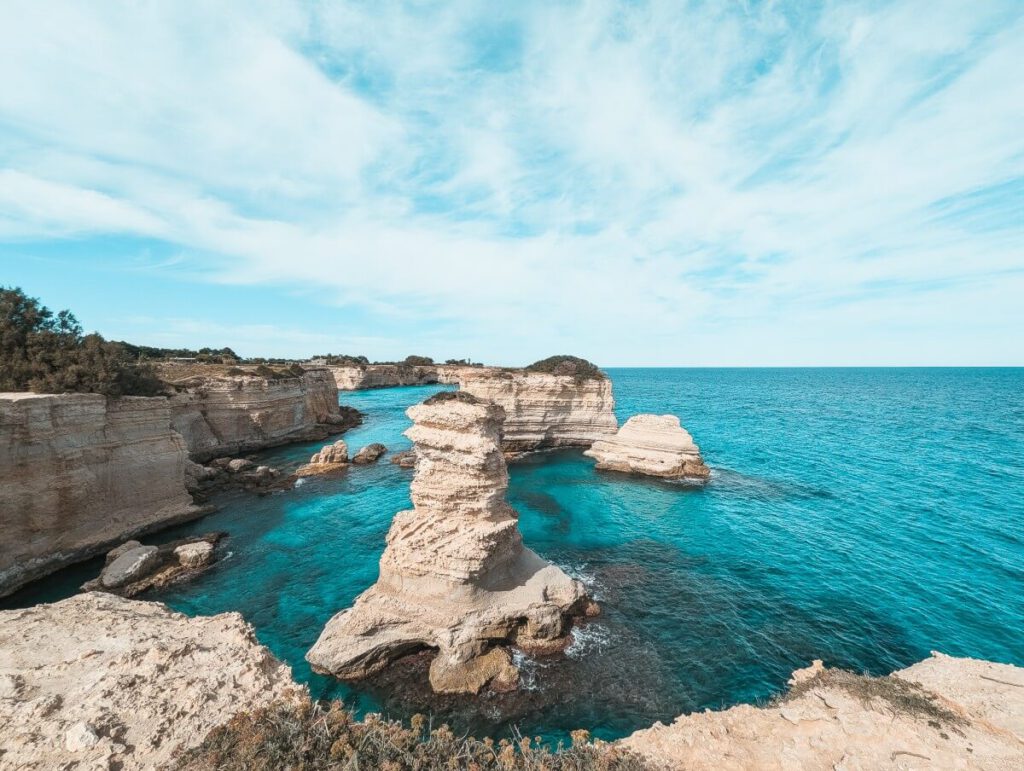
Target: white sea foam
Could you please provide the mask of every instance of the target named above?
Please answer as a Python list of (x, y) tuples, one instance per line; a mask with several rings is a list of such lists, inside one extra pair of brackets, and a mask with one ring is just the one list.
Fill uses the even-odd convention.
[(580, 659), (593, 654), (607, 647), (611, 641), (611, 631), (599, 622), (591, 622), (575, 627), (572, 631), (572, 640), (565, 652), (569, 658)]

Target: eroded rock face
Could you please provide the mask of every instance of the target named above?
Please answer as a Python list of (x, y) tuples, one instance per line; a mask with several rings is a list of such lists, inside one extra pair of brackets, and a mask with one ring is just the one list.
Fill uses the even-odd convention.
[(337, 389), (347, 391), (402, 386), (433, 384), (453, 384), (458, 382), (458, 371), (463, 367), (455, 365), (439, 365), (369, 364), (367, 365), (327, 365), (336, 382)]
[(680, 424), (679, 418), (673, 415), (640, 414), (632, 417), (611, 437), (597, 441), (584, 454), (597, 460), (596, 468), (653, 476), (675, 480), (707, 481), (710, 474), (692, 437)]
[(615, 417), (611, 381), (605, 378), (578, 379), (568, 376), (486, 367), (461, 369), (459, 373), (460, 389), (477, 397), (501, 406), (505, 413), (503, 447), (506, 452), (515, 453), (558, 447), (588, 447), (598, 440), (613, 436), (619, 426)]
[(204, 510), (195, 506), (186, 488), (187, 451), (181, 436), (171, 429), (170, 411), (167, 398), (127, 397), (109, 400), (98, 394), (39, 395), (26, 393), (0, 394), (0, 534), (0, 596), (66, 565), (100, 553), (129, 537), (200, 516)]
[(765, 708), (743, 705), (722, 711), (683, 715), (668, 727), (659, 723), (633, 734), (621, 743), (663, 769), (809, 769), (956, 768), (1007, 769), (1024, 767), (1024, 668), (934, 654), (931, 658), (885, 678), (869, 678), (816, 665), (794, 673), (792, 692), (777, 705)]
[(171, 611), (161, 604), (127, 600), (110, 594), (89, 592), (57, 603), (0, 613), (0, 687), (0, 727), (0, 767), (46, 771), (59, 768), (120, 768), (126, 770), (167, 767), (176, 752), (199, 744), (209, 731), (243, 710), (257, 709), (277, 699), (296, 699), (303, 692), (292, 682), (290, 669), (258, 644), (251, 628), (238, 613), (192, 618)]
[(316, 671), (354, 680), (379, 670), (398, 657), (427, 647), (439, 650), (430, 670), (431, 683), (437, 691), (477, 690), (488, 680), (500, 675), (507, 682), (510, 675), (494, 655), (485, 662), (476, 661), (498, 642), (545, 643), (566, 636), (573, 615), (584, 613), (589, 603), (583, 585), (523, 546), (516, 514), (505, 499), (508, 475), (500, 444), (502, 409), (462, 392), (440, 393), (406, 411), (415, 424), (405, 433), (416, 443), (417, 467), (411, 490), (414, 509), (397, 514), (388, 534), (377, 583), (358, 598), (353, 607), (332, 617), (307, 658)]
[(351, 427), (351, 414), (340, 410), (333, 375), (325, 368), (306, 370), (301, 376), (270, 379), (252, 374), (194, 377), (173, 384), (180, 392), (171, 398), (172, 425), (185, 439), (189, 453), (194, 460), (203, 461), (222, 455), (238, 454), (294, 442), (322, 439)]
[(309, 463), (298, 468), (296, 472), (297, 477), (311, 476), (333, 472), (347, 467), (350, 461), (347, 444), (344, 440), (337, 440), (333, 444), (325, 446), (311, 457)]

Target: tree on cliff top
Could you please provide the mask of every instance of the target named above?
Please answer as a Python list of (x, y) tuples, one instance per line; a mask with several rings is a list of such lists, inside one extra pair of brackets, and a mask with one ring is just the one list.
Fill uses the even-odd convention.
[(20, 288), (0, 287), (0, 391), (33, 391), (39, 393), (89, 392), (111, 396), (134, 395), (156, 395), (163, 391), (164, 386), (149, 367), (133, 366), (123, 346), (109, 342), (97, 334), (84, 335), (80, 325), (71, 311), (63, 310), (55, 315), (35, 298), (28, 297)]
[(412, 366), (429, 366), (435, 364), (431, 357), (415, 355), (408, 355), (403, 363)]
[(546, 358), (529, 365), (525, 368), (527, 371), (574, 377), (578, 382), (590, 379), (602, 379), (606, 377), (597, 366), (588, 360), (573, 356), (565, 355), (559, 355)]

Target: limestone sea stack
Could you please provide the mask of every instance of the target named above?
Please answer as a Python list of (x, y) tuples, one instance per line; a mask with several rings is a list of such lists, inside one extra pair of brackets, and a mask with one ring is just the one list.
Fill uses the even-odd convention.
[(301, 477), (327, 473), (345, 468), (349, 463), (349, 459), (347, 443), (343, 440), (338, 440), (331, 444), (325, 446), (311, 457), (309, 463), (302, 466), (297, 470), (296, 475)]
[(611, 437), (597, 441), (584, 454), (597, 460), (596, 469), (611, 470), (659, 477), (672, 480), (706, 481), (710, 474), (692, 437), (681, 425), (679, 418), (673, 415), (640, 414), (632, 417)]
[(0, 768), (45, 771), (53, 769), (121, 769), (125, 771), (172, 767), (177, 752), (198, 745), (210, 730), (241, 712), (258, 709), (278, 700), (292, 701), (305, 694), (292, 680), (290, 669), (256, 641), (253, 631), (237, 612), (192, 619), (156, 603), (128, 600), (111, 594), (95, 592), (25, 609), (0, 612)]
[(411, 493), (414, 509), (397, 514), (390, 529), (377, 583), (357, 598), (353, 607), (332, 617), (307, 657), (315, 671), (353, 680), (378, 671), (400, 656), (429, 648), (439, 651), (430, 668), (430, 684), (438, 692), (475, 692), (496, 676), (507, 686), (516, 679), (507, 654), (494, 646), (509, 642), (525, 649), (549, 648), (566, 639), (573, 616), (596, 611), (582, 584), (523, 546), (516, 513), (505, 499), (508, 477), (500, 442), (503, 409), (463, 392), (443, 392), (406, 411), (415, 424), (405, 434), (414, 441), (417, 460)]
[(460, 371), (460, 389), (479, 398), (499, 405), (504, 409), (503, 449), (512, 454), (559, 447), (590, 447), (595, 441), (613, 436), (618, 427), (615, 416), (611, 381), (601, 372), (587, 377), (486, 367), (465, 368)]

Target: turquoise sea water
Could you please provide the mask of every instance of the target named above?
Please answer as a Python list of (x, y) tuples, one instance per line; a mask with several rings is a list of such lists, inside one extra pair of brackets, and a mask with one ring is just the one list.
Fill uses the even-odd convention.
[[(512, 466), (510, 494), (528, 545), (588, 583), (605, 612), (582, 629), (565, 657), (521, 662), (529, 689), (515, 697), (433, 699), (413, 683), (423, 671), (411, 668), (403, 685), (380, 681), (353, 689), (311, 674), (302, 658), (329, 617), (374, 582), (390, 518), (408, 505), (409, 472), (387, 463), (350, 470), (338, 478), (308, 480), (295, 490), (262, 498), (241, 494), (221, 498), (222, 511), (151, 540), (216, 529), (229, 531), (228, 558), (199, 580), (153, 597), (192, 615), (238, 610), (255, 626), (260, 640), (293, 666), (315, 695), (344, 697), (358, 709), (382, 709), (397, 717), (428, 709), (478, 733), (504, 733), (515, 723), (524, 733), (558, 737), (581, 725), (608, 739), (686, 711), (766, 699), (783, 689), (790, 672), (815, 658), (853, 670), (884, 673), (927, 656), (931, 649), (1024, 665), (1024, 370), (1020, 369), (611, 369), (620, 422), (637, 412), (676, 413), (701, 446), (714, 478), (703, 490), (593, 470), (592, 462), (573, 450), (534, 455)], [(367, 412), (366, 424), (345, 436), (352, 449), (379, 440), (393, 450), (406, 449), (404, 409), (439, 389), (420, 387), (343, 394), (343, 402)], [(55, 599), (98, 571), (97, 560), (30, 587), (6, 604)], [(316, 443), (264, 453), (270, 463), (300, 463), (321, 445)]]

